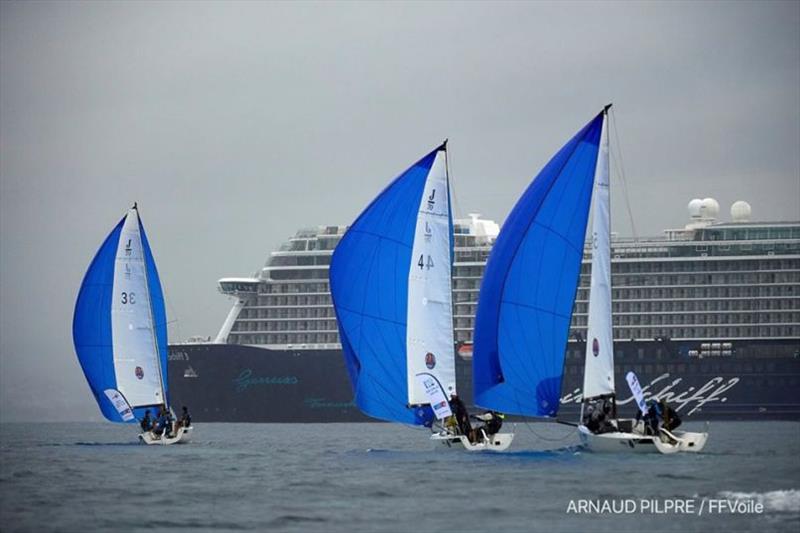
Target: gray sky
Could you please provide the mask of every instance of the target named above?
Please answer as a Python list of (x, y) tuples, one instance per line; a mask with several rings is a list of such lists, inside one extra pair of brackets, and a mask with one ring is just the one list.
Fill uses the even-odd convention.
[[(426, 3), (36, 3), (1, 3), (0, 12), (0, 419), (101, 419), (74, 354), (71, 336), (72, 309), (83, 274), (101, 241), (134, 201), (138, 201), (163, 281), (173, 341), (217, 332), (231, 304), (214, 288), (218, 277), (251, 274), (261, 266), (272, 249), (301, 226), (349, 223), (390, 179), (448, 136), (457, 209), (502, 220), (531, 179), (561, 145), (608, 102), (613, 101), (635, 223), (641, 235), (685, 224), (687, 201), (694, 197), (717, 197), (724, 219), (733, 200), (748, 199), (756, 219), (800, 219), (800, 3)], [(631, 234), (625, 210), (615, 210), (614, 231)], [(622, 205), (618, 186), (611, 202)]]

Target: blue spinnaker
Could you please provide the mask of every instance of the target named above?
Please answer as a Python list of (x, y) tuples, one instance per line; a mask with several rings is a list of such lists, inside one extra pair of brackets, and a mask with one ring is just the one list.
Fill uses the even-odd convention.
[[(73, 319), (73, 339), (77, 356), (93, 394), (103, 415), (110, 421), (123, 422), (122, 418), (104, 391), (119, 389), (114, 360), (114, 344), (112, 332), (112, 304), (115, 268), (118, 268), (116, 259), (121, 233), (129, 213), (114, 228), (100, 247), (86, 272), (78, 294)], [(139, 224), (153, 322), (152, 326), (155, 336), (160, 366), (161, 386), (168, 402), (167, 363), (167, 327), (163, 296), (159, 278), (143, 226)], [(142, 417), (147, 406), (133, 406), (133, 413), (137, 419)]]
[(551, 417), (556, 415), (559, 405), (566, 345), (579, 276), (603, 117), (602, 112), (572, 138), (547, 164), (524, 193), (505, 222), (489, 257), (482, 282), (475, 324), (473, 366), (475, 403), (489, 409), (526, 416)]
[(409, 275), (417, 218), (426, 181), (439, 147), (409, 168), (380, 193), (349, 228), (334, 251), (329, 271), (331, 294), (337, 318), (345, 361), (354, 391), (355, 402), (364, 413), (375, 418), (417, 425), (430, 425), (434, 417), (430, 406), (409, 406), (407, 375), (407, 323)]

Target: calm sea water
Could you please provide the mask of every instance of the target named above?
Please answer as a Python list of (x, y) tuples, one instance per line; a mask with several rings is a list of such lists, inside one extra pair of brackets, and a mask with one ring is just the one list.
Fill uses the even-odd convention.
[[(551, 424), (517, 424), (513, 450), (505, 454), (471, 453), (434, 447), (425, 431), (388, 424), (197, 424), (194, 443), (169, 447), (137, 445), (133, 428), (99, 423), (0, 425), (0, 527), (1, 531), (164, 530), (179, 528), (212, 530), (335, 531), (663, 531), (800, 531), (800, 422), (723, 422), (711, 424), (711, 437), (705, 453), (673, 455), (600, 455), (579, 449), (573, 428)], [(763, 513), (696, 515), (642, 513), (638, 508), (643, 498), (661, 503), (674, 499), (733, 499), (764, 504)], [(577, 514), (569, 511), (570, 501), (577, 507), (579, 500), (636, 502), (637, 510), (631, 514)]]

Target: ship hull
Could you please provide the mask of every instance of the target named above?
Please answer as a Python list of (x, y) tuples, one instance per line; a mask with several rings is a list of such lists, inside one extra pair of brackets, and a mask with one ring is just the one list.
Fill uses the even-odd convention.
[[(259, 347), (228, 344), (176, 344), (169, 347), (169, 382), (173, 405), (187, 405), (197, 422), (357, 422), (371, 420), (360, 412), (352, 400), (352, 390), (340, 350), (271, 350)], [(795, 341), (770, 341), (737, 342), (737, 355), (700, 358), (685, 355), (695, 342), (657, 342), (633, 341), (616, 343), (616, 378), (620, 416), (634, 416), (635, 406), (623, 375), (632, 369), (637, 374), (647, 396), (664, 397), (684, 420), (749, 419), (783, 419), (800, 420), (800, 359)], [(558, 417), (564, 420), (577, 420), (580, 409), (585, 343), (570, 342), (562, 387), (562, 403)], [(457, 381), (460, 395), (468, 405), (472, 405), (472, 373), (470, 360), (457, 356)]]

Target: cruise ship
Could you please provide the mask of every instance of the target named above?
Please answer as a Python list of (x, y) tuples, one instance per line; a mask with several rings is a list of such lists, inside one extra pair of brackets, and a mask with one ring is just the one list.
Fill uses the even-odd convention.
[[(624, 386), (624, 374), (634, 370), (648, 397), (665, 398), (683, 417), (691, 419), (800, 419), (800, 234), (800, 221), (750, 222), (750, 205), (740, 201), (731, 206), (731, 222), (718, 221), (719, 203), (709, 198), (689, 202), (690, 221), (683, 228), (664, 231), (662, 236), (636, 239), (612, 238), (612, 272), (616, 381)], [(189, 405), (197, 421), (262, 422), (343, 422), (368, 420), (352, 402), (352, 391), (344, 364), (328, 282), (328, 269), (333, 251), (347, 227), (325, 226), (300, 230), (269, 257), (265, 266), (252, 277), (219, 279), (219, 290), (235, 302), (216, 337), (170, 345), (170, 388), (176, 405)], [(453, 276), (454, 334), (459, 392), (469, 406), (472, 399), (472, 330), (484, 267), (500, 226), (473, 214), (455, 221), (455, 256)], [(592, 247), (586, 245), (568, 345), (559, 418), (570, 421), (578, 416), (581, 395)], [(620, 388), (618, 405), (635, 413), (633, 399)]]

